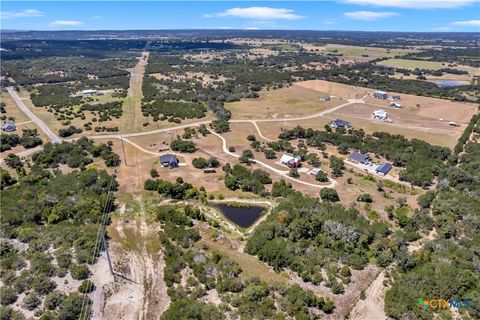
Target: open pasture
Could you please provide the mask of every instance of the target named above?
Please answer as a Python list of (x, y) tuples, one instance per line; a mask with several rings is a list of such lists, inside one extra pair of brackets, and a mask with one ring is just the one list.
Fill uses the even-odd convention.
[(244, 99), (240, 101), (226, 104), (226, 108), (232, 112), (232, 119), (254, 119), (263, 118), (261, 119), (276, 118), (295, 117), (312, 114), (338, 104), (338, 100), (334, 98), (332, 101), (320, 101), (321, 96), (324, 94), (296, 83), (292, 86), (275, 90), (261, 90), (259, 98), (253, 99)]

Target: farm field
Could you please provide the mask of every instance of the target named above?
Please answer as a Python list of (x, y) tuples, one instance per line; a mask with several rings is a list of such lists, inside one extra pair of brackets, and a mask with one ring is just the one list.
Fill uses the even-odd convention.
[(408, 59), (390, 59), (383, 61), (377, 63), (377, 64), (390, 67), (402, 68), (414, 70), (415, 69), (424, 69), (437, 70), (442, 68), (446, 68), (447, 63), (444, 63), (433, 61), (418, 60)]

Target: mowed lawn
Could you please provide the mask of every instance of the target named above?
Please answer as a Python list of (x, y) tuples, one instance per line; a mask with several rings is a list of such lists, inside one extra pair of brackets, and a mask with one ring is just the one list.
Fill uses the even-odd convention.
[(411, 69), (422, 69), (437, 70), (445, 67), (441, 62), (429, 61), (420, 60), (402, 59), (389, 59), (384, 61), (379, 62), (378, 64), (383, 66), (400, 68)]

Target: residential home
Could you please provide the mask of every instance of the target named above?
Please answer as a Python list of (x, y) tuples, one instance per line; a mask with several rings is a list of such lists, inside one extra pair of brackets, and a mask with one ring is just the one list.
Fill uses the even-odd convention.
[(347, 129), (352, 127), (351, 123), (343, 120), (337, 119), (330, 122), (329, 125), (332, 128), (343, 128)]
[(367, 165), (371, 164), (371, 158), (367, 155), (363, 154), (359, 152), (353, 152), (348, 158), (348, 160), (353, 161), (351, 162), (359, 163)]
[(375, 91), (373, 94), (373, 95), (375, 98), (384, 100), (388, 99), (388, 93), (383, 91)]
[(12, 132), (16, 130), (16, 125), (13, 123), (8, 123), (4, 122), (1, 127), (2, 131), (8, 132)]
[(382, 120), (386, 120), (388, 117), (388, 115), (386, 111), (384, 110), (377, 110), (373, 112), (373, 118), (375, 119)]
[(178, 162), (179, 164), (178, 157), (177, 159), (176, 155), (170, 154), (160, 155), (160, 162), (163, 167), (168, 167), (173, 168), (178, 167)]
[(401, 104), (397, 102), (392, 102), (388, 105), (391, 107), (396, 108), (401, 108)]
[(299, 167), (301, 164), (301, 158), (297, 156), (298, 157), (294, 157), (289, 155), (283, 154), (279, 161), (279, 162), (284, 165), (289, 166), (287, 167), (292, 168)]

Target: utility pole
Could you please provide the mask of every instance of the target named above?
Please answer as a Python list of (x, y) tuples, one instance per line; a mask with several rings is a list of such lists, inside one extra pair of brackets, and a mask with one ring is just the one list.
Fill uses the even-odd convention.
[(120, 136), (121, 141), (122, 145), (123, 155), (124, 155), (125, 165), (128, 166), (127, 161), (126, 155), (124, 147), (123, 136)]
[(105, 234), (105, 232), (103, 232), (103, 234), (102, 239), (104, 248), (106, 252), (107, 259), (109, 266), (110, 272), (114, 279), (115, 282), (115, 275), (112, 264), (109, 252), (108, 245), (106, 241)]

